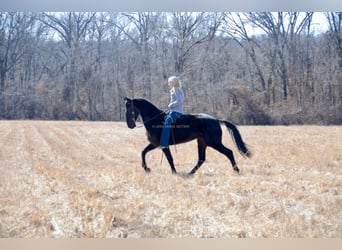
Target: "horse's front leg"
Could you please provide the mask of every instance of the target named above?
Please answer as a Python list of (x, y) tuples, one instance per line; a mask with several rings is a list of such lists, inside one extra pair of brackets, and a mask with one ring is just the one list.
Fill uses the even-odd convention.
[(150, 151), (156, 148), (157, 147), (152, 144), (148, 144), (150, 145), (147, 145), (144, 149), (141, 154), (142, 158), (142, 166), (144, 170), (148, 173), (151, 171), (150, 168), (147, 167), (146, 161), (145, 157), (146, 159), (146, 154)]
[(174, 165), (173, 160), (173, 158), (170, 151), (169, 147), (165, 147), (167, 148), (163, 148), (163, 151), (166, 156), (167, 159), (169, 163), (171, 168), (172, 174), (177, 174), (177, 172)]

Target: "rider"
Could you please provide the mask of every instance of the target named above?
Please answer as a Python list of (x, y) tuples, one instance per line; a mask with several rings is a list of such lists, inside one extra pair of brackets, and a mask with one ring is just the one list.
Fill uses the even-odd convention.
[(169, 104), (168, 106), (169, 112), (165, 120), (161, 136), (160, 143), (160, 148), (164, 148), (168, 147), (169, 143), (169, 139), (171, 124), (176, 122), (177, 119), (183, 114), (184, 110), (184, 105), (183, 107), (184, 99), (184, 94), (181, 87), (181, 83), (179, 79), (175, 76), (171, 76), (168, 80), (168, 85), (170, 88), (170, 95), (171, 99)]

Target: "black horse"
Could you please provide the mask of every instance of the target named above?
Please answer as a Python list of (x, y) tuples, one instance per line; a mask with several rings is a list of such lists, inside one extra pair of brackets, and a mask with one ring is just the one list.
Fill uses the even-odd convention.
[[(197, 138), (198, 146), (198, 162), (188, 175), (193, 175), (205, 161), (206, 155), (206, 148), (209, 146), (215, 149), (229, 158), (233, 167), (234, 171), (239, 172), (239, 169), (236, 164), (232, 151), (224, 146), (222, 143), (222, 132), (220, 124), (221, 123), (225, 124), (233, 139), (239, 151), (243, 156), (250, 157), (250, 153), (244, 143), (236, 126), (229, 122), (224, 120), (219, 120), (207, 114), (187, 114), (180, 117), (172, 127), (169, 142), (170, 145), (188, 142)], [(126, 122), (128, 127), (132, 129), (136, 126), (136, 121), (139, 115), (141, 116), (144, 125), (146, 129), (149, 143), (142, 152), (142, 166), (146, 172), (150, 172), (150, 170), (147, 166), (145, 157), (148, 152), (158, 147), (166, 113), (156, 107), (151, 103), (144, 99), (130, 99), (126, 97), (125, 99), (126, 109)], [(162, 149), (170, 165), (173, 174), (177, 174), (171, 153), (168, 147)]]

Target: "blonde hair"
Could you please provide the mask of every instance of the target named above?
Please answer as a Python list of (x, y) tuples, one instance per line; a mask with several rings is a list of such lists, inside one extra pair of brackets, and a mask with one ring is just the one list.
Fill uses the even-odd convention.
[(168, 82), (172, 82), (174, 83), (174, 87), (176, 88), (180, 88), (182, 86), (181, 82), (178, 77), (174, 76), (172, 76), (168, 78)]

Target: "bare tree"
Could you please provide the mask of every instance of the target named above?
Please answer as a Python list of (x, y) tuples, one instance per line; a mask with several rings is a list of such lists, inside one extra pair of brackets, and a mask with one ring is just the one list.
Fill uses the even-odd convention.
[(180, 75), (184, 72), (187, 62), (190, 57), (190, 52), (195, 46), (208, 41), (213, 38), (220, 24), (219, 20), (215, 14), (211, 13), (176, 12), (172, 14), (171, 25), (169, 32), (169, 36), (173, 46), (173, 50), (175, 63), (175, 73)]
[[(270, 94), (274, 103), (275, 102), (274, 79), (278, 74), (282, 87), (282, 92), (283, 100), (288, 100), (289, 82), (294, 70), (295, 60), (299, 57), (296, 55), (295, 38), (300, 34), (310, 25), (312, 17), (312, 12), (305, 13), (304, 18), (299, 18), (301, 13), (295, 12), (290, 12), (286, 13), (280, 12), (276, 13), (266, 12), (252, 12), (248, 13), (225, 13), (225, 21), (227, 32), (245, 51), (249, 56), (254, 65), (261, 84), (262, 91), (266, 93), (265, 98), (266, 105), (269, 103)], [(267, 82), (265, 75), (266, 73), (261, 61), (257, 58), (257, 49), (263, 48), (256, 38), (250, 35), (247, 27), (254, 26), (261, 29), (267, 36), (270, 45), (262, 53), (267, 55), (271, 68)], [(288, 63), (287, 58), (290, 58)]]
[[(23, 99), (21, 98), (27, 87), (27, 82), (23, 77), (19, 84), (15, 84), (16, 75), (19, 68), (19, 65), (28, 51), (28, 47), (30, 44), (30, 40), (31, 34), (34, 30), (35, 17), (31, 13), (13, 12), (7, 12), (5, 13), (0, 13), (0, 97), (0, 116), (9, 117), (18, 111), (16, 109), (22, 109), (22, 105)], [(8, 110), (7, 104), (10, 102), (12, 103), (12, 111)], [(7, 101), (7, 99), (13, 100), (11, 101)]]
[(71, 107), (70, 118), (80, 116), (82, 112), (80, 106), (79, 86), (80, 84), (79, 74), (80, 70), (79, 67), (81, 64), (80, 58), (81, 42), (86, 38), (88, 26), (97, 13), (88, 13), (84, 12), (82, 13), (71, 12), (67, 13), (55, 14), (44, 13), (45, 18), (40, 20), (57, 33), (57, 36), (65, 42), (67, 46), (66, 59), (66, 64), (65, 62), (67, 81), (64, 91), (64, 98)]
[[(249, 34), (247, 26), (252, 22), (248, 18), (246, 13), (224, 13), (224, 21), (223, 32), (233, 39), (236, 43), (240, 45), (251, 60), (256, 70), (256, 73), (259, 79), (261, 86), (261, 90), (265, 95), (265, 103), (269, 104), (269, 94), (265, 91), (267, 90), (267, 86), (264, 74), (261, 59), (260, 61), (257, 54), (257, 50), (260, 46), (257, 41), (257, 40), (253, 38), (251, 34)], [(255, 85), (251, 87), (255, 90)]]
[(137, 13), (123, 13), (122, 15), (129, 20), (129, 24), (123, 23), (115, 23), (124, 33), (135, 45), (140, 55), (139, 57), (134, 59), (141, 61), (141, 66), (143, 89), (143, 94), (151, 100), (152, 96), (151, 68), (151, 47), (150, 43), (154, 35), (155, 35), (156, 29), (160, 15), (160, 13), (150, 12), (141, 12)]
[(330, 99), (332, 105), (336, 105), (340, 108), (342, 105), (342, 49), (342, 12), (330, 12), (325, 14), (329, 25), (329, 35), (333, 43), (333, 50), (335, 51), (337, 59), (337, 64), (334, 68), (332, 73), (337, 76), (337, 80), (336, 84), (332, 84), (335, 86), (329, 86), (330, 92)]
[(330, 34), (333, 40), (336, 47), (336, 50), (338, 54), (338, 64), (341, 69), (342, 69), (342, 12), (336, 12), (338, 13), (330, 12), (325, 14), (328, 21)]

